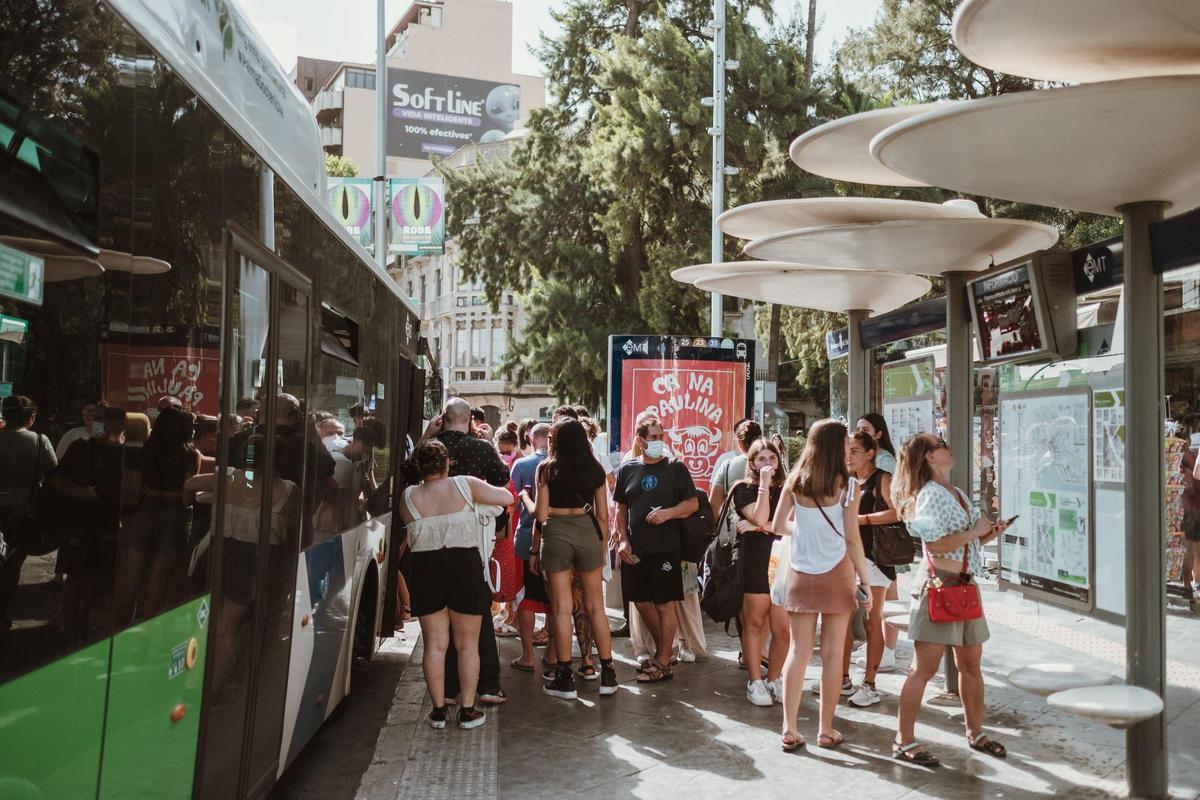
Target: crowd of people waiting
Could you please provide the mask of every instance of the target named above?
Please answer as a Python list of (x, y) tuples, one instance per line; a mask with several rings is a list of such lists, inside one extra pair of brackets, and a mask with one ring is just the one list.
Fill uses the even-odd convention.
[[(28, 396), (4, 397), (0, 430), (0, 636), (11, 628), (10, 609), (21, 582), (23, 565), (32, 554), (52, 557), (58, 601), (50, 625), (63, 649), (90, 639), (96, 630), (122, 627), (175, 605), (205, 587), (209, 570), (213, 501), (220, 480), (215, 470), (222, 437), (228, 441), (224, 553), (225, 593), (233, 606), (243, 605), (246, 613), (225, 613), (221, 641), (230, 642), (250, 616), (265, 475), (271, 477), (271, 545), (296, 537), (304, 547), (348, 528), (367, 513), (386, 512), (388, 489), (375, 480), (373, 451), (387, 443), (386, 428), (360, 405), (351, 411), (354, 429), (347, 439), (343, 424), (325, 412), (307, 413), (298, 398), (284, 392), (274, 397), (274, 442), (267, 443), (259, 398), (238, 400), (235, 413), (221, 417), (192, 414), (177, 397), (164, 396), (146, 411), (130, 411), (102, 400), (81, 406), (82, 424), (61, 432), (54, 446), (44, 432), (54, 425), (38, 425), (38, 407)], [(275, 469), (262, 469), (269, 451)], [(295, 491), (302, 483), (312, 490)]]
[[(599, 426), (583, 407), (561, 406), (550, 423), (510, 422), (494, 433), (462, 398), (451, 398), (423, 435), (406, 467), (409, 483), (401, 509), (413, 558), (409, 591), (425, 640), (423, 665), (433, 705), (429, 724), (444, 729), (455, 702), (459, 727), (478, 727), (486, 717), (475, 705), (504, 703), (496, 636), (519, 636), (522, 648), (510, 668), (541, 674), (545, 695), (573, 701), (583, 681), (597, 681), (601, 697), (619, 692), (612, 638), (632, 635), (639, 685), (671, 680), (679, 663), (703, 657), (707, 650), (700, 610), (698, 565), (683, 560), (683, 522), (701, 506), (689, 470), (669, 451), (661, 422), (649, 412), (636, 418), (634, 443), (615, 468)], [(1006, 524), (988, 522), (949, 479), (955, 458), (944, 440), (927, 432), (908, 438), (897, 455), (881, 415), (864, 414), (852, 432), (839, 421), (822, 420), (811, 427), (801, 453), (789, 471), (785, 450), (750, 419), (736, 425), (737, 451), (719, 459), (710, 481), (709, 504), (717, 514), (715, 536), (735, 543), (743, 593), (738, 623), (748, 702), (758, 706), (783, 705), (781, 748), (791, 750), (806, 744), (796, 725), (808, 662), (820, 647), (818, 747), (838, 747), (845, 738), (833, 725), (839, 699), (861, 708), (881, 703), (875, 675), (895, 668), (896, 629), (883, 623), (882, 606), (897, 595), (895, 564), (879, 563), (877, 538), (898, 527), (922, 544), (913, 575), (909, 631), (914, 661), (901, 691), (893, 757), (920, 766), (940, 763), (914, 736), (923, 691), (948, 646), (957, 664), (968, 747), (1002, 758), (1006, 749), (983, 732), (984, 686), (979, 662), (988, 631), (986, 619), (933, 620), (926, 594), (945, 585), (964, 585), (982, 571), (981, 546), (1003, 534)], [(865, 644), (853, 652), (852, 618), (864, 615)], [(610, 630), (605, 601), (625, 616), (625, 624)], [(857, 685), (850, 676), (852, 662), (864, 669)], [(546, 613), (545, 629), (535, 630), (537, 613)]]

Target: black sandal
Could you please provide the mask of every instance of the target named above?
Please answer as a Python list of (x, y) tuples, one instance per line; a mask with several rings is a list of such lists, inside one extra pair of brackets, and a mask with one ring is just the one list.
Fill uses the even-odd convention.
[(939, 766), (941, 762), (937, 757), (925, 750), (919, 741), (915, 740), (907, 745), (903, 745), (893, 742), (892, 753), (893, 758), (902, 761), (919, 766), (930, 767)]
[(583, 664), (577, 669), (577, 673), (585, 680), (591, 681), (599, 679), (599, 675), (593, 664)]
[(967, 736), (968, 745), (972, 749), (1001, 759), (1006, 758), (1007, 752), (1006, 748), (1001, 744), (990, 739), (986, 734), (982, 733), (976, 736)]

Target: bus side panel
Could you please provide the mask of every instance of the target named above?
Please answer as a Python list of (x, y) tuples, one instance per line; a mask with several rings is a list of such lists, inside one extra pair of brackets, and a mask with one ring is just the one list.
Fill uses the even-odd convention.
[[(280, 766), (285, 769), (321, 726), (340, 695), (334, 688), (334, 679), (349, 627), (352, 601), (354, 559), (346, 559), (344, 549), (361, 535), (359, 527), (333, 537), (304, 551), (297, 569), (297, 605), (295, 613), (300, 616), (301, 628), (309, 628), (293, 641), (293, 651), (290, 663), (289, 685), (303, 685), (301, 693), (289, 692), (285, 714), (283, 751), (287, 754)], [(300, 607), (300, 599), (307, 596), (308, 608)]]
[(113, 637), (110, 693), (104, 736), (104, 746), (99, 798), (119, 799), (135, 797), (191, 798), (200, 721), (210, 600), (206, 594), (172, 610), (127, 629)]
[(103, 729), (111, 640), (106, 639), (0, 686), (0, 798), (89, 798), (95, 796), (100, 766), (100, 742)]

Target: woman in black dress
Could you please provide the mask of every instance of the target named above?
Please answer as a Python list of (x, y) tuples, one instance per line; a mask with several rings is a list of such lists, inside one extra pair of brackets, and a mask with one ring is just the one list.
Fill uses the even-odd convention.
[[(739, 519), (737, 524), (739, 557), (742, 562), (744, 590), (742, 609), (741, 643), (748, 673), (747, 699), (755, 705), (770, 706), (782, 699), (781, 674), (790, 643), (788, 615), (784, 608), (772, 604), (770, 596), (770, 558), (772, 546), (780, 537), (771, 532), (773, 512), (778, 503), (785, 476), (779, 449), (769, 440), (759, 439), (747, 451), (746, 479), (734, 485), (732, 503)], [(764, 681), (759, 657), (768, 629), (771, 634), (767, 674)]]

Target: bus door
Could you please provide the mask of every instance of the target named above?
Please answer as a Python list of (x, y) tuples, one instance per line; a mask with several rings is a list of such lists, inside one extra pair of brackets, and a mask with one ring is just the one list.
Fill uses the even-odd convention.
[(225, 347), (223, 354), (222, 408), (226, 427), (221, 462), (229, 465), (226, 480), (219, 482), (216, 511), (218, 536), (214, 536), (213, 623), (211, 630), (208, 693), (197, 774), (198, 797), (207, 798), (261, 797), (277, 776), (287, 686), (297, 557), (306, 524), (311, 524), (304, 477), (313, 445), (304, 411), (308, 388), (308, 359), (312, 320), (310, 281), (239, 229), (230, 228), (226, 237)]

